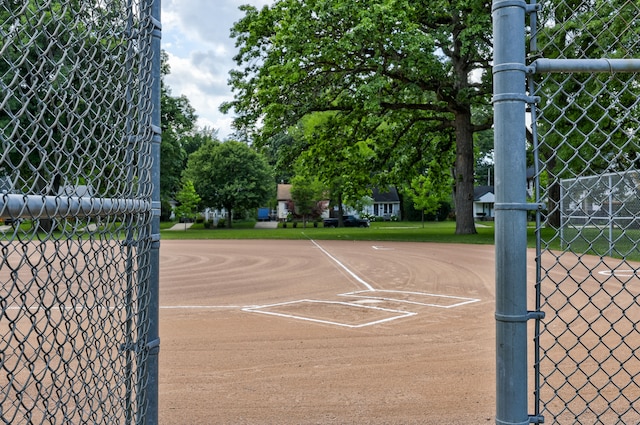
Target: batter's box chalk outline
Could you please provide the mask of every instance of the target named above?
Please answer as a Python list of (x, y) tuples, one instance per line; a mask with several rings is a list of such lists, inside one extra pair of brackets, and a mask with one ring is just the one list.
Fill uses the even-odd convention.
[[(415, 315), (418, 313), (385, 308), (338, 301), (302, 299), (294, 301), (266, 305), (245, 307), (242, 311), (269, 315), (324, 324), (333, 325), (351, 328), (360, 328), (379, 324)], [(377, 320), (371, 321), (364, 323), (346, 323), (335, 321), (322, 319), (277, 311), (270, 311), (269, 309), (280, 308), (293, 305), (302, 303), (321, 304), (326, 304), (334, 306), (342, 306), (351, 308), (371, 310), (382, 313), (388, 313), (390, 316)]]
[[(480, 301), (479, 299), (447, 295), (418, 292), (391, 290), (364, 290), (340, 294), (340, 296), (360, 298), (403, 303), (432, 307), (449, 309)], [(420, 298), (428, 298), (444, 300), (448, 303), (419, 301)]]

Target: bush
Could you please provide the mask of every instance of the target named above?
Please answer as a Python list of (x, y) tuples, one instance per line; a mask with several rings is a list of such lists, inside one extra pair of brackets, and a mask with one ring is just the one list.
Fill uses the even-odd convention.
[(218, 219), (217, 228), (224, 228), (226, 225), (226, 220), (223, 218)]

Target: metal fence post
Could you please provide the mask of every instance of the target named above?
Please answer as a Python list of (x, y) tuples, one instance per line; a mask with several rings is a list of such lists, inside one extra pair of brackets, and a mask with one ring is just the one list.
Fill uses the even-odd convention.
[(150, 253), (150, 272), (149, 331), (148, 338), (149, 344), (149, 354), (147, 362), (148, 402), (145, 420), (146, 425), (158, 425), (159, 397), (158, 379), (159, 375), (159, 350), (160, 346), (159, 327), (159, 277), (160, 223), (161, 206), (160, 197), (160, 155), (161, 133), (161, 113), (160, 109), (161, 91), (161, 0), (149, 0), (151, 4), (151, 17), (153, 28), (151, 43), (152, 47), (151, 91), (152, 103), (151, 123), (153, 134), (151, 153), (152, 157), (151, 173), (152, 189), (152, 208), (151, 235), (152, 243)]
[(526, 89), (525, 40), (525, 16), (527, 5), (524, 0), (494, 0), (492, 7), (494, 34), (494, 65), (493, 69), (494, 93), (495, 147), (495, 209), (496, 301), (496, 364), (497, 368), (496, 385), (496, 424), (505, 425), (530, 424), (527, 401), (527, 322), (528, 318), (526, 288), (527, 213), (529, 206), (526, 202), (526, 138), (525, 119), (527, 99)]

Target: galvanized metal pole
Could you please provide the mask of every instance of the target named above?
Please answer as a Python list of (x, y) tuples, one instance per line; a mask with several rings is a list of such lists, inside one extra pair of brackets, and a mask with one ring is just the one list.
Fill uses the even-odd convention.
[(151, 93), (153, 106), (151, 120), (153, 135), (151, 151), (152, 159), (151, 173), (152, 187), (152, 211), (151, 234), (152, 242), (150, 256), (150, 273), (149, 322), (147, 372), (148, 403), (145, 418), (145, 425), (158, 425), (159, 389), (158, 381), (159, 375), (159, 350), (160, 346), (159, 327), (159, 285), (160, 215), (161, 211), (160, 192), (160, 160), (161, 126), (160, 102), (161, 96), (161, 0), (150, 0), (151, 4), (151, 19), (153, 27), (151, 43), (152, 47)]
[(496, 384), (496, 425), (524, 425), (531, 422), (528, 413), (527, 356), (527, 322), (528, 318), (526, 288), (527, 210), (532, 209), (526, 202), (526, 132), (525, 123), (527, 98), (526, 91), (525, 37), (525, 17), (528, 7), (524, 0), (494, 0), (492, 6), (494, 34), (494, 97), (495, 147), (495, 244), (496, 266), (496, 362), (497, 369)]

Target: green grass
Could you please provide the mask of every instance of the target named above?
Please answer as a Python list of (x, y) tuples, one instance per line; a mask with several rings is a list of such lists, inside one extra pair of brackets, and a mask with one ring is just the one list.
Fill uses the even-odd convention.
[[(233, 229), (204, 229), (203, 224), (195, 224), (186, 231), (165, 230), (173, 224), (169, 223), (161, 226), (161, 238), (165, 240), (178, 239), (290, 239), (392, 241), (479, 244), (494, 244), (494, 222), (476, 222), (477, 235), (455, 235), (455, 222), (428, 222), (423, 225), (419, 222), (372, 222), (370, 228), (323, 228), (322, 226), (315, 228), (310, 223), (306, 229), (299, 224), (294, 228), (290, 222), (285, 229), (281, 225), (276, 229), (254, 229), (255, 221), (234, 222)], [(566, 250), (578, 253), (607, 256), (618, 258), (624, 257), (628, 260), (640, 261), (640, 251), (638, 247), (640, 239), (640, 230), (617, 230), (614, 234), (615, 246), (613, 251), (609, 251), (608, 233), (592, 229), (583, 229), (564, 232), (564, 240), (572, 242), (570, 248), (560, 242), (560, 237), (554, 228), (543, 228), (541, 234), (544, 249), (560, 251)], [(530, 223), (527, 229), (528, 246), (533, 249), (536, 245), (534, 224)]]
[[(195, 223), (190, 229), (173, 231), (169, 229), (176, 223), (164, 222), (160, 224), (161, 238), (165, 240), (182, 239), (290, 239), (389, 241), (479, 244), (494, 244), (494, 222), (476, 222), (477, 233), (472, 235), (455, 235), (455, 222), (427, 222), (423, 224), (419, 222), (372, 222), (370, 228), (325, 228), (321, 225), (315, 229), (311, 223), (304, 229), (300, 223), (294, 228), (290, 222), (284, 229), (281, 223), (277, 229), (255, 229), (255, 220), (233, 222), (233, 229), (219, 228), (205, 229), (203, 223)], [(608, 229), (602, 230), (592, 228), (568, 229), (563, 234), (564, 243), (561, 243), (560, 236), (554, 228), (543, 228), (542, 232), (543, 248), (553, 250), (621, 258), (633, 261), (640, 261), (640, 230), (629, 230), (613, 229), (614, 248), (610, 250)], [(31, 223), (26, 221), (21, 223), (19, 233), (24, 238), (38, 237), (45, 240), (47, 235), (36, 232)], [(528, 247), (536, 247), (534, 225), (530, 223), (527, 229)], [(119, 223), (111, 223), (113, 235), (124, 238), (124, 232)], [(0, 240), (7, 240), (15, 235), (13, 230), (6, 233), (0, 233)], [(56, 239), (63, 237), (60, 232), (55, 232), (52, 237)], [(80, 238), (89, 238), (89, 233), (80, 233)]]
[(493, 222), (477, 228), (478, 233), (474, 235), (455, 235), (455, 222), (433, 222), (425, 223), (424, 228), (420, 222), (372, 222), (370, 228), (327, 228), (321, 227), (314, 228), (312, 224), (308, 224), (306, 229), (299, 224), (295, 229), (289, 222), (287, 228), (267, 229), (254, 229), (255, 222), (234, 222), (232, 229), (205, 229), (201, 223), (194, 224), (189, 230), (179, 231), (161, 230), (161, 237), (166, 240), (175, 239), (304, 239), (327, 240), (362, 240), (385, 241), (428, 242), (482, 244), (493, 244)]

